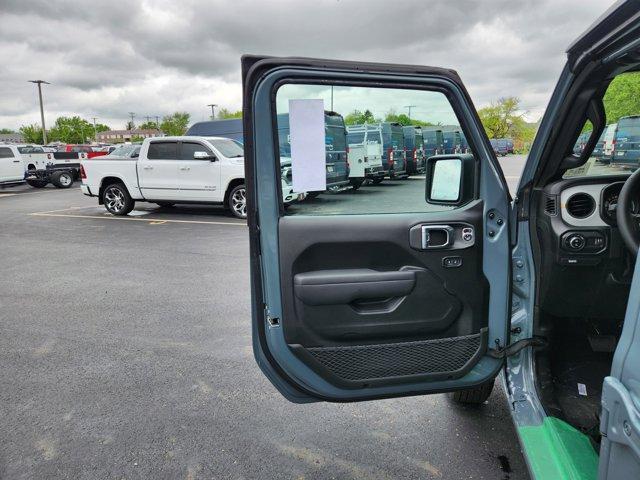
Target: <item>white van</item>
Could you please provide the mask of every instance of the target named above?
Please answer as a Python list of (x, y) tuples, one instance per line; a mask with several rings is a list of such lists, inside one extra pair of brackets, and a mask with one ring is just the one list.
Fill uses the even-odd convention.
[(389, 172), (384, 170), (382, 162), (383, 147), (382, 140), (382, 134), (380, 125), (372, 125), (365, 124), (361, 125), (353, 125), (347, 126), (347, 134), (349, 170), (349, 176), (351, 185), (355, 189), (359, 188), (366, 180), (370, 180), (374, 183), (380, 183), (384, 177)]

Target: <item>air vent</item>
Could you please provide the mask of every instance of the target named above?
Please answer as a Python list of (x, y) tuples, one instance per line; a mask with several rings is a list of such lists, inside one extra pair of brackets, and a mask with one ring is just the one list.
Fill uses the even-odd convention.
[(592, 196), (585, 193), (577, 193), (568, 199), (565, 207), (567, 211), (572, 217), (580, 219), (585, 218), (591, 215), (595, 209), (595, 201)]
[(557, 215), (557, 197), (555, 196), (548, 196), (546, 197), (545, 206), (545, 211), (548, 215), (555, 216)]

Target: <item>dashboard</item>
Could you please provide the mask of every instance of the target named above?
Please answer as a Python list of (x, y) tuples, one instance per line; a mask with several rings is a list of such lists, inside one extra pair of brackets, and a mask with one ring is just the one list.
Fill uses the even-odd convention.
[[(596, 177), (575, 177), (554, 182), (538, 192), (538, 209), (535, 223), (544, 280), (540, 286), (542, 306), (557, 316), (571, 316), (616, 317), (623, 316), (629, 289), (631, 272), (629, 256), (618, 231), (616, 219), (616, 211), (620, 192), (628, 175), (612, 175)], [(631, 207), (636, 214), (640, 209), (640, 202), (635, 201)], [(594, 303), (596, 299), (608, 298), (612, 303), (606, 302)]]

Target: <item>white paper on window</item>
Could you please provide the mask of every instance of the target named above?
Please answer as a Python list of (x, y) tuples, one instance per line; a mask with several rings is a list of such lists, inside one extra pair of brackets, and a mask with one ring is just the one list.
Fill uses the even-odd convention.
[(325, 138), (324, 101), (320, 99), (297, 99), (289, 101), (289, 118), (292, 173), (292, 184), (294, 192), (303, 192), (322, 191), (326, 190), (326, 163)]

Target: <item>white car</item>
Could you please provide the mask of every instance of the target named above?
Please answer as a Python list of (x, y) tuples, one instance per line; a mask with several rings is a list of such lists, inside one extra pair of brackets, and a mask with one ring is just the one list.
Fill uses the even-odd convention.
[[(176, 204), (222, 204), (237, 218), (247, 218), (246, 187), (244, 175), (244, 152), (242, 146), (230, 139), (218, 137), (177, 136), (144, 140), (138, 158), (115, 158), (111, 156), (97, 157), (81, 161), (82, 192), (89, 196), (96, 196), (109, 212), (115, 215), (125, 215), (132, 211), (136, 201), (150, 202), (167, 207)], [(299, 199), (300, 195), (295, 193), (284, 178), (281, 183), (284, 203), (290, 203)]]

